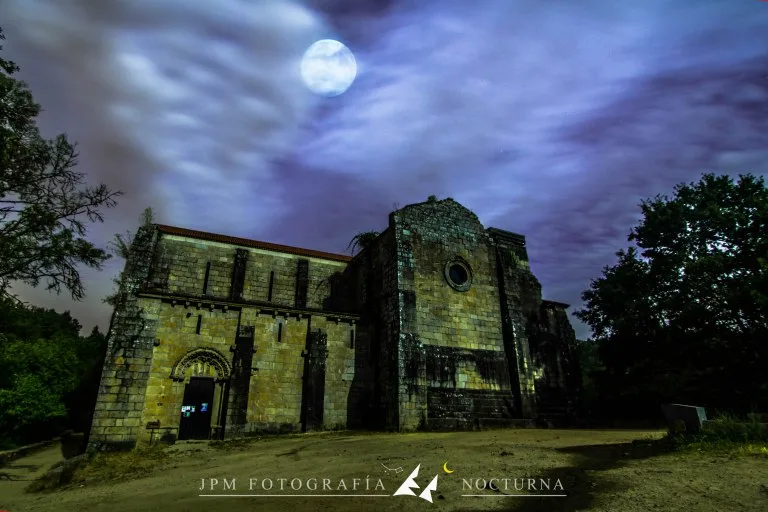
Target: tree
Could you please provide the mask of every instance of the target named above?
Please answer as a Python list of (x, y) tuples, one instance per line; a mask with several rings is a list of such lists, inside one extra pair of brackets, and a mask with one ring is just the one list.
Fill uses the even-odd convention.
[(353, 237), (348, 245), (347, 249), (353, 252), (358, 249), (363, 250), (370, 246), (373, 242), (380, 234), (378, 231), (368, 231), (359, 233)]
[(67, 313), (60, 314), (53, 311), (21, 305), (8, 298), (0, 298), (0, 445), (9, 441), (23, 442), (35, 437), (60, 431), (66, 422), (67, 410), (62, 400), (63, 396), (76, 388), (78, 376), (75, 340), (79, 337), (80, 324)]
[(729, 177), (705, 174), (699, 182), (675, 186), (673, 197), (660, 196), (641, 202), (643, 221), (631, 230), (628, 240), (634, 245), (617, 253), (618, 263), (606, 268), (582, 295), (586, 306), (575, 315), (591, 327), (605, 368), (600, 386), (615, 408), (622, 402), (640, 411), (640, 405), (657, 408), (660, 401), (676, 400), (696, 402), (717, 409), (747, 412), (751, 407), (768, 407), (768, 277), (768, 191), (762, 178), (744, 174), (736, 181)]
[(100, 382), (100, 377), (107, 346), (104, 335), (95, 327), (88, 337), (80, 337), (81, 324), (67, 312), (61, 313), (51, 310), (21, 304), (8, 298), (0, 298), (0, 445), (10, 447), (52, 437), (66, 428), (87, 432), (91, 419)]
[[(125, 234), (116, 234), (108, 246), (114, 256), (127, 260), (134, 237), (134, 233), (127, 230)], [(115, 288), (112, 294), (103, 299), (103, 302), (112, 306), (116, 306), (119, 295), (119, 291), (124, 275), (122, 270), (113, 281)], [(142, 212), (140, 219), (140, 227), (152, 225), (155, 221), (154, 211), (149, 207)]]
[[(131, 231), (126, 231), (126, 234), (115, 234), (114, 238), (108, 245), (113, 254), (123, 259), (127, 259), (133, 239), (134, 235)], [(140, 227), (152, 225), (155, 221), (154, 210), (150, 207), (144, 209), (140, 217)]]
[[(65, 288), (75, 300), (83, 299), (84, 291), (77, 265), (99, 269), (109, 257), (108, 253), (85, 239), (87, 223), (103, 221), (101, 209), (114, 207), (120, 192), (111, 191), (105, 184), (90, 188), (84, 184), (84, 175), (74, 171), (77, 161), (76, 147), (62, 134), (49, 141), (42, 137), (35, 121), (42, 108), (34, 100), (27, 85), (12, 75), (20, 69), (15, 63), (0, 58), (0, 296), (10, 297), (8, 290), (12, 282), (19, 281), (35, 287), (44, 281), (48, 289), (59, 293)], [(0, 40), (4, 38), (0, 29)]]

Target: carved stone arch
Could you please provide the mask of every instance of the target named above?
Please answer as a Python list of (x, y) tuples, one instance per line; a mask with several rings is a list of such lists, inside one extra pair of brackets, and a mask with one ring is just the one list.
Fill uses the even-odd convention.
[(170, 376), (172, 380), (181, 382), (186, 380), (189, 377), (213, 377), (218, 381), (222, 381), (230, 378), (231, 372), (231, 365), (224, 355), (214, 349), (206, 348), (195, 348), (186, 353), (172, 368)]

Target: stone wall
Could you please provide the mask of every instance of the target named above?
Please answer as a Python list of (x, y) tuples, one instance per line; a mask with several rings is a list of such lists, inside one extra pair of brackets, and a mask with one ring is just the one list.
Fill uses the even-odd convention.
[[(300, 422), (302, 378), (302, 354), (305, 344), (309, 317), (300, 317), (296, 315), (262, 313), (257, 309), (248, 309), (243, 312), (241, 321), (243, 325), (254, 326), (254, 352), (252, 362), (253, 373), (250, 380), (250, 388), (248, 396), (248, 406), (247, 423), (244, 427), (245, 432), (272, 431), (298, 431), (302, 428)], [(228, 435), (235, 432), (229, 430)]]
[(575, 351), (576, 336), (568, 319), (566, 310), (569, 305), (543, 300), (536, 323), (531, 326), (529, 338), (535, 377), (537, 414), (553, 423), (569, 424), (573, 418), (576, 408), (577, 392), (581, 385), (580, 370)]
[(525, 238), (521, 235), (491, 228), (489, 232), (496, 248), (496, 256), (504, 346), (510, 366), (510, 374), (513, 379), (513, 392), (518, 405), (517, 414), (519, 418), (533, 418), (536, 413), (536, 390), (533, 364), (529, 343), (531, 328), (538, 320), (538, 313), (541, 302), (541, 287), (538, 281), (530, 271)]
[[(198, 372), (190, 371), (184, 380), (173, 380), (172, 372), (185, 356), (195, 350), (206, 349), (215, 354), (219, 354), (231, 367), (232, 357), (230, 350), (238, 323), (239, 311), (217, 307), (200, 307), (144, 298), (142, 302), (155, 304), (158, 311), (158, 323), (156, 333), (157, 345), (154, 349), (141, 425), (145, 425), (150, 422), (159, 421), (161, 427), (173, 429), (169, 432), (176, 435), (180, 417), (179, 416), (187, 380), (190, 376), (209, 376), (225, 380), (230, 375), (218, 375), (212, 365)], [(149, 441), (150, 432), (142, 428), (139, 441)]]
[(158, 302), (139, 298), (137, 293), (148, 279), (158, 238), (158, 231), (153, 227), (141, 227), (135, 236), (118, 291), (117, 300), (108, 332), (108, 347), (95, 408), (89, 440), (89, 448), (102, 450), (133, 448), (143, 428), (141, 421), (145, 404), (145, 398), (156, 339), (155, 335), (160, 314)]
[(313, 323), (313, 328), (317, 327), (327, 334), (327, 341), (328, 355), (326, 363), (326, 376), (323, 424), (325, 429), (342, 429), (347, 427), (349, 407), (348, 400), (352, 383), (355, 377), (356, 365), (356, 356), (355, 352), (361, 348), (360, 340), (356, 339), (353, 347), (351, 334), (358, 326), (344, 321), (329, 321), (323, 317)]
[[(323, 419), (324, 426), (329, 429), (346, 427), (347, 399), (353, 376), (355, 358), (354, 349), (350, 347), (350, 332), (356, 328), (349, 320), (329, 321), (323, 316), (302, 316), (283, 314), (264, 314), (255, 309), (245, 309), (241, 320), (242, 324), (254, 326), (255, 350), (253, 357), (253, 372), (250, 382), (247, 422), (240, 433), (301, 431), (304, 366), (304, 355), (309, 331), (320, 329), (328, 334), (328, 351), (325, 384), (326, 398), (324, 402)], [(233, 436), (236, 429), (228, 429)]]
[(541, 301), (541, 287), (528, 266), (524, 236), (483, 227), (472, 212), (450, 199), (407, 206), (391, 214), (388, 228), (349, 262), (346, 257), (160, 226), (141, 228), (128, 258), (109, 335), (109, 353), (104, 368), (91, 435), (92, 447), (129, 447), (148, 440), (147, 422), (172, 430), (178, 427), (186, 383), (195, 375), (216, 379), (212, 424), (232, 436), (268, 431), (353, 428), (412, 430), (420, 427), (453, 428), (503, 424), (513, 418), (532, 418), (538, 409), (549, 412), (568, 404), (576, 381), (571, 350), (573, 335), (563, 304)]
[[(288, 307), (296, 307), (297, 270), (302, 260), (308, 263), (307, 298), (305, 307), (311, 309), (328, 309), (331, 289), (331, 276), (343, 272), (347, 263), (246, 247), (247, 257), (242, 296), (243, 301), (267, 302)], [(174, 294), (226, 299), (230, 298), (232, 275), (236, 249), (233, 245), (214, 241), (190, 239), (181, 236), (164, 234), (160, 241), (158, 252), (163, 255), (162, 260), (156, 264), (158, 274), (161, 266), (165, 267), (164, 272), (167, 276), (167, 285), (157, 291)]]
[[(396, 214), (400, 225), (398, 251), (401, 256), (401, 291), (412, 285), (416, 298), (415, 313), (420, 339), (424, 344), (467, 349), (503, 351), (495, 257), (487, 234), (475, 215), (451, 200), (406, 207)], [(467, 291), (457, 291), (445, 280), (446, 265), (454, 261), (466, 263), (471, 273), (471, 285)]]
[[(301, 430), (303, 367), (307, 336), (311, 324), (328, 332), (327, 397), (322, 413), (324, 428), (346, 428), (349, 389), (354, 379), (355, 351), (350, 333), (356, 329), (356, 316), (319, 315), (309, 312), (329, 307), (332, 276), (341, 274), (347, 263), (192, 238), (165, 233), (155, 227), (142, 229), (137, 235), (125, 269), (119, 300), (110, 331), (110, 354), (105, 363), (90, 443), (99, 447), (130, 447), (160, 434), (146, 431), (145, 424), (159, 422), (163, 433), (177, 435), (185, 386), (191, 376), (210, 376), (217, 380), (213, 425), (225, 426), (231, 435), (267, 430), (292, 431)], [(254, 340), (245, 375), (236, 376), (240, 345), (238, 331), (251, 328)], [(236, 379), (246, 387), (237, 392)], [(245, 411), (241, 417), (234, 412), (239, 407)], [(178, 367), (182, 375), (174, 375)]]
[[(331, 276), (344, 270), (346, 263), (258, 249), (246, 248), (247, 253), (241, 297), (242, 301), (273, 305), (274, 309), (243, 306), (232, 309), (224, 316), (219, 309), (209, 311), (204, 306), (200, 334), (195, 334), (198, 312), (188, 320), (178, 317), (164, 320), (168, 328), (159, 333), (162, 346), (174, 346), (173, 355), (162, 355), (158, 361), (158, 379), (163, 379), (162, 368), (168, 368), (192, 346), (214, 348), (226, 354), (231, 364), (235, 360), (230, 352), (239, 326), (253, 328), (254, 344), (247, 393), (247, 414), (244, 420), (231, 416), (237, 396), (231, 388), (228, 406), (230, 415), (226, 429), (227, 436), (266, 431), (297, 431), (302, 428), (301, 421), (304, 353), (309, 327), (327, 329), (329, 336), (329, 365), (325, 422), (334, 428), (346, 427), (346, 400), (352, 379), (348, 368), (354, 368), (354, 352), (349, 346), (350, 331), (354, 329), (352, 321), (347, 316), (343, 322), (328, 322), (325, 316), (300, 312), (306, 309), (322, 309), (329, 305)], [(165, 289), (149, 290), (177, 298), (180, 305), (187, 298), (193, 309), (199, 300), (209, 304), (230, 299), (236, 251), (233, 245), (214, 241), (190, 239), (174, 235), (162, 235), (160, 249), (168, 283)], [(166, 401), (170, 406), (162, 416), (163, 424), (178, 424), (178, 405), (184, 390), (184, 383), (177, 383), (171, 396), (166, 392)], [(306, 280), (298, 279), (297, 270), (303, 266), (306, 273)], [(156, 417), (160, 411), (149, 411), (148, 416)], [(186, 311), (186, 307), (176, 306), (177, 311)], [(298, 297), (297, 290), (305, 297)]]
[[(398, 341), (399, 375), (400, 430), (409, 430), (425, 426), (443, 426), (459, 409), (442, 407), (449, 396), (473, 401), (487, 395), (487, 404), (482, 407), (465, 407), (459, 422), (476, 421), (491, 410), (508, 411), (512, 408), (509, 371), (503, 342), (495, 257), (491, 240), (474, 214), (449, 198), (444, 201), (431, 201), (406, 207), (392, 214), (390, 227), (395, 235), (398, 268), (399, 316), (400, 336)], [(457, 263), (466, 273), (466, 282), (458, 283), (450, 279), (450, 270)], [(446, 376), (439, 381), (428, 375), (427, 368), (436, 368)], [(430, 402), (435, 408), (429, 412)]]
[(399, 308), (397, 278), (397, 265), (394, 236), (392, 229), (387, 229), (368, 247), (364, 248), (350, 263), (343, 275), (338, 287), (346, 292), (340, 301), (344, 310), (359, 312), (360, 320), (356, 333), (355, 362), (355, 373), (351, 387), (348, 408), (350, 425), (372, 429), (383, 428), (397, 430), (399, 425), (398, 382), (398, 364)]

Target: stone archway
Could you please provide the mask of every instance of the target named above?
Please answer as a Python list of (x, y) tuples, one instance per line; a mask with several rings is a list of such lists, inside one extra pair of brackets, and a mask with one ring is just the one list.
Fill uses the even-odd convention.
[(174, 381), (183, 382), (187, 381), (191, 377), (211, 377), (218, 381), (224, 381), (229, 379), (232, 371), (230, 362), (221, 353), (214, 349), (206, 348), (195, 348), (186, 353), (173, 367), (170, 376)]
[[(215, 349), (199, 347), (191, 350), (180, 358), (171, 370), (170, 379), (183, 385), (183, 396), (179, 419), (179, 438), (199, 439), (204, 438), (220, 439), (223, 434), (224, 423), (226, 416), (226, 399), (232, 367), (226, 357)], [(189, 434), (191, 425), (193, 425), (194, 434)]]

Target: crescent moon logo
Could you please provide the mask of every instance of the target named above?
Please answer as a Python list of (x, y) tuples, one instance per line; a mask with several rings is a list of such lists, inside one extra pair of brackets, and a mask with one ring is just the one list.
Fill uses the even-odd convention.
[(454, 472), (454, 470), (449, 470), (447, 466), (447, 461), (446, 461), (443, 466), (443, 471), (448, 474), (450, 474)]

